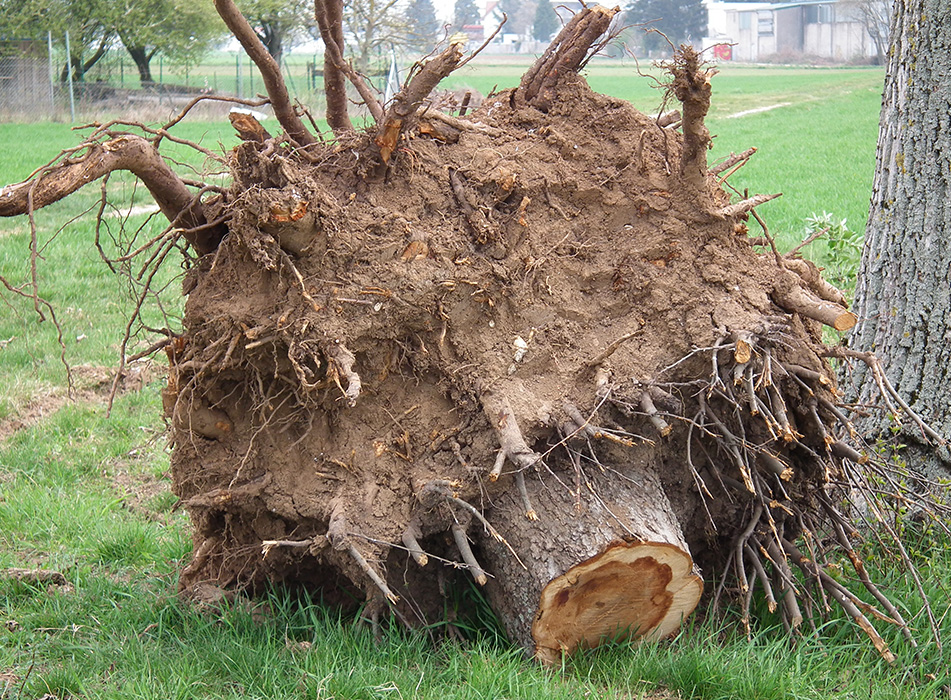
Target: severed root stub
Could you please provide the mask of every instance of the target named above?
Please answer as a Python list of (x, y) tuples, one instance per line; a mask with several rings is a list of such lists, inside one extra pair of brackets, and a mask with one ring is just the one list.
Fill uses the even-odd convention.
[(699, 602), (703, 588), (702, 580), (695, 574), (690, 556), (682, 549), (664, 542), (614, 543), (603, 552), (576, 566), (550, 582), (543, 590), (532, 631), (536, 646), (535, 658), (547, 665), (559, 662), (564, 653), (570, 653), (580, 646), (594, 647), (606, 640), (634, 638), (649, 641), (660, 640), (677, 631), (685, 618), (690, 615)]

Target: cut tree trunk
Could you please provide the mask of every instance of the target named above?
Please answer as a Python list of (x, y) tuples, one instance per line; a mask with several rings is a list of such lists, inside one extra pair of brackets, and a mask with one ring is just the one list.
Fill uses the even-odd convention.
[(698, 603), (704, 586), (660, 481), (648, 469), (638, 470), (638, 488), (618, 489), (616, 481), (600, 479), (582, 494), (573, 494), (570, 489), (527, 475), (525, 491), (537, 517), (527, 518), (519, 490), (512, 488), (496, 503), (493, 514), (505, 543), (489, 535), (481, 538), (486, 563), (493, 576), (487, 586), (489, 597), (508, 633), (545, 664), (551, 664), (580, 647), (594, 647), (606, 640), (637, 638), (656, 641), (676, 631)]

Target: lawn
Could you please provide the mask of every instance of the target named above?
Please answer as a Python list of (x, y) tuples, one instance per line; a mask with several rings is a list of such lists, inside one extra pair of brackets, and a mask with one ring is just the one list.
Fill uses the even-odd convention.
[[(35, 217), (41, 243), (38, 271), (41, 291), (56, 311), (80, 401), (67, 403), (61, 349), (52, 320), (39, 322), (31, 301), (3, 291), (0, 315), (0, 569), (42, 567), (64, 573), (65, 585), (29, 583), (0, 573), (0, 698), (28, 698), (275, 698), (931, 698), (949, 695), (946, 657), (928, 641), (913, 584), (885, 561), (886, 589), (897, 596), (919, 632), (924, 646), (912, 651), (894, 630), (888, 641), (900, 656), (894, 666), (885, 665), (849, 622), (837, 617), (819, 634), (788, 640), (766, 609), (759, 610), (751, 636), (710, 616), (698, 617), (673, 641), (633, 649), (621, 646), (579, 656), (559, 672), (546, 672), (527, 662), (500, 637), (479, 599), (468, 594), (458, 604), (484, 627), (463, 627), (463, 640), (391, 631), (377, 644), (369, 630), (299, 591), (273, 590), (253, 605), (238, 603), (218, 615), (181, 605), (174, 596), (176, 575), (191, 551), (187, 518), (168, 490), (168, 459), (160, 414), (161, 367), (141, 367), (141, 382), (120, 392), (110, 416), (103, 406), (109, 391), (102, 368), (113, 365), (134, 295), (99, 259), (90, 209), (98, 206), (99, 187), (92, 187)], [(739, 191), (785, 193), (760, 210), (785, 250), (803, 238), (809, 216), (826, 212), (861, 233), (871, 189), (882, 71), (862, 68), (812, 69), (725, 66), (716, 78), (709, 126), (716, 135), (711, 160), (756, 145), (759, 153), (729, 181)], [(0, 181), (20, 180), (79, 138), (63, 124), (0, 124)], [(160, 230), (163, 224), (146, 213), (121, 214), (149, 201), (130, 179), (115, 176), (110, 184), (117, 212), (100, 236), (105, 251)], [(590, 84), (654, 113), (660, 108), (663, 94), (629, 65), (597, 63), (588, 70)], [(924, 531), (909, 545), (935, 601), (947, 601), (951, 544)], [(30, 226), (26, 219), (0, 220), (0, 275), (17, 284), (29, 277)], [(516, 83), (524, 66), (473, 62), (449, 87), (469, 87), (484, 93)], [(185, 122), (174, 133), (212, 148), (236, 143), (227, 123)], [(160, 313), (148, 318), (152, 325), (173, 324), (181, 304), (175, 270), (168, 269)], [(853, 274), (855, 259), (819, 241), (809, 251), (826, 264), (841, 264)]]

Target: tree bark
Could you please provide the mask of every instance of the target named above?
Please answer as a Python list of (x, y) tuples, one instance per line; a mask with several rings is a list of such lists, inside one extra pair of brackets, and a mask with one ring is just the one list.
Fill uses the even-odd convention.
[(608, 29), (613, 18), (620, 8), (609, 9), (599, 5), (578, 11), (564, 27), (543, 55), (523, 77), (516, 92), (516, 99), (544, 112), (549, 111), (554, 95), (554, 88), (565, 74), (578, 71), (583, 64), (592, 46)]
[[(951, 346), (948, 329), (951, 316), (951, 197), (948, 174), (951, 170), (951, 12), (951, 6), (942, 0), (896, 0), (894, 6), (891, 53), (887, 72), (871, 206), (854, 307), (860, 320), (848, 342), (854, 349), (875, 351), (885, 372), (908, 404), (943, 436), (951, 435)], [(927, 474), (948, 476), (951, 460), (946, 446), (933, 451), (910, 423), (900, 436), (901, 441), (921, 448), (921, 467)], [(877, 403), (877, 386), (866, 367), (857, 367), (855, 390), (858, 404)], [(887, 434), (891, 424), (885, 415), (865, 418), (863, 427), (873, 434)]]
[(325, 45), (324, 60), (324, 88), (327, 107), (326, 112), (328, 124), (335, 135), (352, 130), (353, 126), (349, 118), (345, 77), (337, 62), (343, 60), (342, 51), (344, 46), (343, 27), (343, 0), (315, 0), (315, 15), (320, 33)]
[(140, 84), (144, 87), (152, 85), (154, 81), (151, 74), (150, 63), (153, 54), (141, 46), (130, 46), (126, 45), (126, 50), (138, 69), (140, 80)]

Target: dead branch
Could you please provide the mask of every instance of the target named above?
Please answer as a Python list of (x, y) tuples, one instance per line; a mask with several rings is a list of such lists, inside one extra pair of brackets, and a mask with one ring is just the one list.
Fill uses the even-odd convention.
[(207, 221), (202, 204), (187, 188), (183, 181), (168, 165), (149, 141), (139, 136), (126, 134), (102, 143), (86, 143), (85, 155), (69, 158), (42, 171), (32, 179), (2, 188), (0, 192), (0, 216), (12, 216), (26, 214), (60, 200), (88, 184), (116, 170), (128, 170), (141, 179), (165, 216), (173, 223), (185, 229), (184, 237), (200, 256), (214, 251), (227, 230), (223, 223), (205, 229)]
[(461, 119), (453, 116), (427, 105), (420, 108), (417, 113), (417, 119), (424, 120), (422, 119), (438, 120), (451, 127), (460, 131), (476, 131), (492, 136), (498, 136), (502, 134), (501, 130), (482, 124), (465, 119)]
[(755, 207), (779, 197), (781, 193), (775, 194), (759, 194), (736, 203), (723, 207), (717, 211), (717, 215), (727, 219), (750, 211)]
[(462, 43), (453, 42), (444, 51), (423, 66), (394, 97), (389, 107), (378, 122), (374, 143), (379, 147), (382, 161), (387, 164), (393, 152), (397, 147), (401, 135), (413, 126), (417, 118), (417, 110), (440, 81), (451, 73), (459, 64), (463, 56)]
[(731, 153), (729, 157), (718, 163), (710, 167), (709, 173), (717, 175), (732, 168), (737, 165), (744, 164), (754, 155), (757, 149), (753, 147), (738, 154)]
[(303, 124), (293, 107), (278, 64), (268, 52), (244, 16), (232, 0), (215, 0), (215, 7), (222, 19), (241, 44), (247, 54), (258, 67), (276, 117), (291, 139), (303, 147), (317, 142)]

